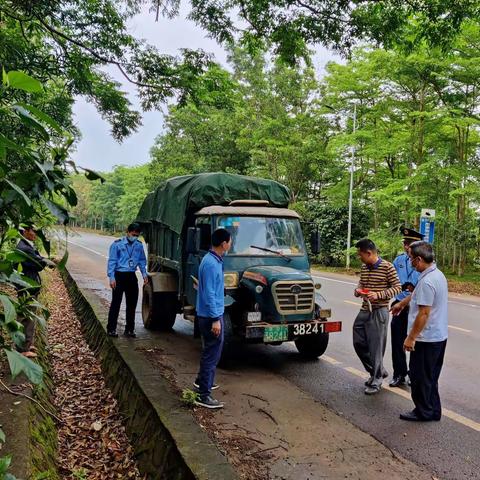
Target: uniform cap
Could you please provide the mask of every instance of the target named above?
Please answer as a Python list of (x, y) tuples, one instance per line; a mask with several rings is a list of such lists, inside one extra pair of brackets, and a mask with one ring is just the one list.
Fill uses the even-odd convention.
[(414, 230), (403, 226), (403, 227), (400, 228), (400, 232), (402, 235), (404, 240), (411, 240), (416, 241), (423, 240), (424, 236), (424, 235)]

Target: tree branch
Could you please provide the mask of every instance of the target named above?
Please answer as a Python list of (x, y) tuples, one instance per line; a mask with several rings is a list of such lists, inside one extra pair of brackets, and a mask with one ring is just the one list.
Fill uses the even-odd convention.
[(0, 379), (0, 384), (5, 390), (7, 392), (12, 395), (17, 396), (19, 396), (27, 399), (37, 404), (43, 411), (57, 420), (60, 424), (61, 424), (65, 423), (60, 418), (53, 413), (49, 411), (37, 400), (25, 394), (15, 392), (12, 390)]

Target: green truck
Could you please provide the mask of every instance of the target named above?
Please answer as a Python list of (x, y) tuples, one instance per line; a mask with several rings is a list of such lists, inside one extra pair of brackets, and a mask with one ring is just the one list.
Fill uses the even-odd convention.
[[(224, 258), (225, 298), (225, 356), (229, 354), (229, 345), (240, 342), (278, 345), (287, 341), (294, 341), (299, 352), (305, 357), (316, 358), (324, 353), (328, 345), (329, 333), (341, 331), (341, 322), (328, 320), (332, 312), (316, 302), (316, 291), (321, 287), (313, 281), (301, 227), (299, 214), (288, 208), (290, 193), (286, 187), (275, 181), (225, 173), (207, 173), (172, 178), (147, 195), (135, 220), (141, 224), (148, 249), (148, 269), (150, 280), (143, 290), (142, 315), (146, 329), (171, 330), (178, 314), (183, 314), (185, 319), (195, 321), (195, 312), (198, 270), (202, 259), (209, 249), (212, 232), (221, 226), (232, 234), (232, 248)], [(313, 232), (311, 240), (312, 250), (315, 254), (319, 244), (318, 234)]]

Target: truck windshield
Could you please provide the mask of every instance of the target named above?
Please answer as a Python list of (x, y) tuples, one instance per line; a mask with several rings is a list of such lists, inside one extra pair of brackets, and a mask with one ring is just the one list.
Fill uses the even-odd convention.
[[(228, 255), (274, 256), (276, 252), (286, 255), (305, 255), (305, 250), (302, 233), (299, 220), (292, 218), (249, 217), (231, 216), (220, 216), (217, 225), (228, 230), (232, 236), (232, 245)], [(254, 246), (272, 250), (272, 252), (264, 251), (257, 248), (252, 248), (252, 244)]]

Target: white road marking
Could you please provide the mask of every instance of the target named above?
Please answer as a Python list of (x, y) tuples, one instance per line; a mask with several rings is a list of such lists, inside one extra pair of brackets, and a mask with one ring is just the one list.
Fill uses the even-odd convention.
[(334, 365), (339, 365), (343, 362), (340, 362), (333, 358), (324, 354), (324, 355), (321, 356), (321, 359), (326, 361), (326, 362), (330, 363)]
[(480, 308), (480, 305), (472, 304), (470, 304), (462, 302), (450, 300), (448, 300), (448, 303), (456, 304), (465, 306), (475, 308)]
[(449, 328), (463, 332), (467, 333), (471, 333), (471, 330), (466, 329), (459, 327), (454, 326), (452, 325), (448, 325), (448, 329)]
[[(443, 408), (442, 411), (443, 416), (447, 417), (463, 425), (476, 431), (480, 432), (480, 423), (477, 422), (455, 412), (451, 410)], [(411, 396), (410, 392), (400, 388), (396, 387), (391, 387), (387, 385), (381, 387), (386, 390), (402, 397), (406, 399), (411, 400)], [(343, 369), (354, 375), (363, 379), (369, 378), (368, 374), (353, 367), (343, 367)]]
[(357, 306), (358, 307), (359, 307), (363, 304), (361, 303), (348, 300), (345, 300), (342, 302)]
[(102, 258), (107, 258), (109, 257), (101, 253), (90, 248), (75, 242), (68, 240), (69, 243), (73, 243), (72, 244), (82, 248), (95, 254), (104, 257)]
[[(338, 283), (341, 283), (355, 286), (359, 284), (358, 283), (348, 282), (321, 276), (313, 275), (312, 273), (312, 277), (315, 279), (320, 279)], [(471, 304), (453, 300), (448, 300), (448, 303), (456, 304), (468, 307), (475, 308), (480, 308), (480, 305), (475, 304)]]
[(355, 285), (354, 286), (358, 285), (358, 282), (350, 282), (333, 279), (326, 277), (314, 275), (312, 275), (313, 278), (318, 279), (328, 280), (329, 281), (339, 283), (351, 285)]

